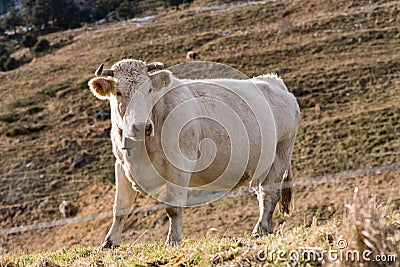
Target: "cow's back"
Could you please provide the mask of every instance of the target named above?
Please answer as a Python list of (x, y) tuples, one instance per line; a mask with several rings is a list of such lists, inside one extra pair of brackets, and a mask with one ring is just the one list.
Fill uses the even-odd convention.
[(300, 109), (296, 99), (294, 95), (290, 93), (285, 85), (282, 80), (275, 75), (268, 75), (270, 74), (256, 77), (251, 80), (261, 89), (269, 103), (271, 109), (273, 113), (276, 125), (278, 140), (282, 140), (288, 136), (292, 136), (296, 134), (299, 121)]

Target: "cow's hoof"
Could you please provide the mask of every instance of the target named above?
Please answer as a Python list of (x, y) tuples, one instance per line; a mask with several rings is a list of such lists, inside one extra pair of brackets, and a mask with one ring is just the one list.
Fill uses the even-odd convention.
[(175, 246), (175, 247), (180, 245), (181, 244), (181, 240), (167, 240), (165, 244), (168, 246)]
[(256, 226), (253, 231), (251, 237), (256, 238), (257, 238), (267, 235), (272, 234), (272, 231), (269, 230), (268, 227), (264, 227), (260, 225), (258, 226)]
[(99, 248), (99, 250), (109, 249), (113, 249), (119, 247), (119, 245), (115, 245), (111, 240), (105, 240), (101, 245)]

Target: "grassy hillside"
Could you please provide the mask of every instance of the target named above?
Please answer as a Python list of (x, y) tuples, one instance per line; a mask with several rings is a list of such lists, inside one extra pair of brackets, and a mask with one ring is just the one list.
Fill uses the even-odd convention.
[[(302, 118), (293, 158), (295, 179), (309, 178), (311, 185), (297, 186), (295, 194), (295, 209), (291, 217), (277, 216), (277, 222), (285, 222), (285, 228), (309, 226), (314, 215), (328, 222), (342, 219), (343, 205), (357, 184), (366, 195), (376, 194), (379, 202), (390, 200), (390, 208), (395, 211), (400, 208), (400, 198), (396, 190), (400, 185), (399, 171), (389, 169), (381, 172), (328, 183), (312, 184), (313, 177), (351, 170), (367, 169), (400, 161), (400, 56), (399, 7), (397, 1), (303, 1), (297, 0), (247, 3), (226, 6), (194, 7), (176, 12), (160, 13), (154, 22), (137, 27), (131, 22), (89, 27), (45, 36), (54, 43), (67, 39), (70, 44), (15, 70), (0, 75), (0, 224), (1, 229), (61, 219), (57, 206), (64, 199), (75, 201), (80, 207), (78, 217), (112, 210), (113, 192), (113, 159), (109, 137), (110, 120), (98, 113), (108, 111), (108, 103), (96, 100), (86, 86), (100, 62), (108, 66), (121, 59), (129, 57), (150, 61), (160, 61), (169, 66), (185, 61), (186, 50), (193, 49), (199, 52), (201, 59), (225, 63), (251, 76), (271, 72), (279, 72), (288, 87), (297, 97), (302, 111)], [(96, 245), (100, 243), (110, 223), (109, 217), (94, 221), (35, 231), (0, 236), (1, 250), (5, 252), (31, 251), (69, 247), (75, 244)], [(217, 226), (228, 231), (228, 236), (249, 233), (257, 218), (257, 205), (254, 197), (244, 197), (222, 201), (197, 209), (189, 209), (185, 218), (185, 235), (189, 237), (203, 236), (208, 228)], [(126, 227), (132, 229), (124, 235), (125, 242), (135, 240), (147, 229), (151, 233), (141, 237), (141, 241), (158, 240), (165, 235), (168, 224), (163, 211), (152, 211), (131, 216)], [(140, 197), (137, 205), (150, 204), (150, 200)], [(22, 50), (15, 53), (21, 55), (30, 51)], [(232, 213), (240, 205), (242, 210)]]
[(317, 220), (310, 227), (300, 226), (285, 230), (284, 227), (280, 227), (276, 234), (255, 239), (247, 237), (226, 238), (214, 229), (209, 229), (205, 237), (194, 239), (185, 239), (179, 247), (166, 246), (162, 241), (144, 243), (139, 241), (140, 237), (130, 244), (125, 244), (114, 250), (99, 251), (97, 248), (76, 246), (67, 250), (47, 251), (32, 254), (20, 253), (0, 257), (0, 266), (148, 266), (289, 266), (319, 266), (323, 265), (358, 266), (399, 266), (398, 244), (400, 243), (400, 230), (395, 234), (394, 228), (399, 229), (400, 214), (392, 215), (386, 214), (387, 206), (376, 206), (373, 201), (360, 197), (358, 193), (354, 193), (352, 203), (348, 203), (348, 213), (341, 223), (335, 222), (318, 225)]

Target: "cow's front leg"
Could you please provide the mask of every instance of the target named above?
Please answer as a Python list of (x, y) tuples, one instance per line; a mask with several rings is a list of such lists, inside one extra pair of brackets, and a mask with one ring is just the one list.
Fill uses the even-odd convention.
[(168, 181), (167, 185), (166, 200), (167, 206), (166, 211), (170, 221), (170, 225), (168, 234), (166, 242), (167, 244), (176, 245), (180, 244), (182, 239), (182, 218), (187, 196), (190, 175), (186, 173), (177, 173), (170, 169), (170, 174), (173, 178)]
[(134, 201), (136, 192), (132, 188), (132, 184), (126, 177), (124, 172), (123, 167), (120, 161), (116, 161), (115, 166), (116, 190), (113, 212), (113, 222), (111, 227), (107, 234), (105, 239), (99, 249), (118, 247), (120, 243), (121, 236), (124, 225)]
[(166, 244), (174, 245), (178, 245), (181, 243), (182, 237), (182, 220), (184, 207), (170, 206), (168, 206), (166, 209), (167, 214), (169, 218), (170, 224), (170, 225), (167, 237)]

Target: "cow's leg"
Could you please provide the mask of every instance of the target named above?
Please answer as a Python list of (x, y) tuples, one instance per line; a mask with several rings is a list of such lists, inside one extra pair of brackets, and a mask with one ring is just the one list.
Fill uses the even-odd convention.
[(259, 218), (255, 227), (254, 227), (252, 235), (255, 236), (259, 236), (272, 233), (272, 218), (276, 205), (280, 198), (280, 183), (273, 183), (269, 185), (260, 185), (259, 189), (256, 192), (259, 204), (260, 213)]
[(282, 144), (278, 143), (277, 147), (276, 156), (274, 161), (267, 176), (262, 185), (261, 184), (256, 192), (259, 204), (260, 214), (258, 221), (253, 231), (252, 236), (259, 236), (272, 233), (272, 217), (276, 206), (281, 196), (281, 182), (287, 166), (282, 148)]
[(166, 241), (166, 244), (177, 245), (181, 243), (182, 237), (182, 220), (184, 207), (172, 206), (168, 206), (166, 209), (170, 222), (170, 225)]
[(189, 174), (180, 172), (181, 173), (174, 173), (176, 179), (172, 179), (176, 182), (169, 182), (167, 185), (167, 189), (166, 198), (167, 206), (166, 211), (170, 221), (170, 225), (168, 234), (166, 242), (167, 244), (176, 245), (180, 244), (182, 239), (182, 218), (187, 196), (188, 186), (190, 176)]
[(284, 193), (283, 199), (285, 203), (280, 203), (284, 205), (280, 210), (287, 212), (289, 209), (289, 204), (291, 196), (291, 188), (285, 185), (284, 191), (281, 191), (281, 182), (290, 182), (292, 178), (291, 165), (291, 158), (294, 142), (294, 138), (289, 138), (280, 142), (277, 145), (276, 157), (266, 178), (256, 193), (258, 198), (260, 210), (260, 216), (252, 234), (254, 236), (258, 236), (272, 233), (272, 219), (275, 208), (279, 200), (281, 200), (281, 193)]
[(134, 201), (136, 192), (132, 188), (132, 184), (126, 177), (123, 168), (122, 164), (118, 161), (116, 161), (115, 168), (116, 188), (116, 192), (113, 211), (113, 222), (111, 227), (109, 231), (106, 236), (105, 240), (100, 247), (100, 249), (118, 247), (120, 243), (121, 236), (124, 225)]

